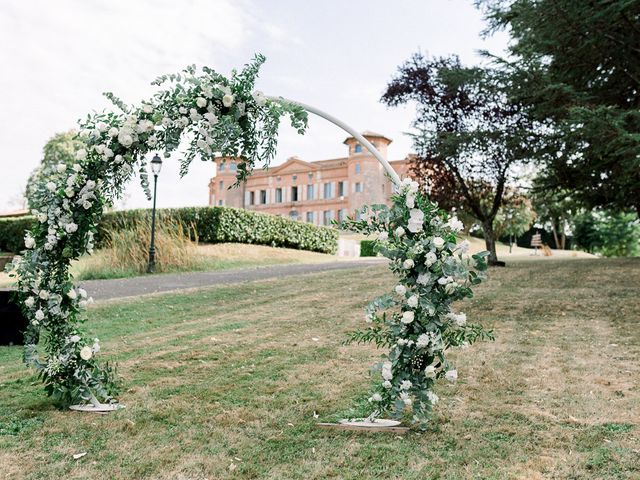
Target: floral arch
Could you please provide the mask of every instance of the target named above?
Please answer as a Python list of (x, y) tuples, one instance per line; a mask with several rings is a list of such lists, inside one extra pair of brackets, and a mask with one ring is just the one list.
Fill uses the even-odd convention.
[(452, 313), (450, 303), (471, 295), (471, 286), (480, 282), (480, 272), (486, 268), (482, 254), (469, 259), (464, 256), (466, 244), (456, 244), (457, 218), (448, 219), (418, 191), (417, 182), (401, 181), (388, 163), (364, 137), (337, 119), (310, 106), (279, 98), (267, 97), (253, 87), (265, 57), (258, 55), (240, 71), (233, 71), (229, 79), (206, 67), (198, 70), (192, 65), (178, 74), (163, 75), (152, 83), (160, 88), (151, 98), (136, 106), (128, 106), (112, 94), (105, 94), (120, 111), (98, 112), (80, 121), (80, 138), (85, 144), (72, 167), (61, 164), (45, 173), (46, 182), (39, 186), (32, 201), (38, 222), (25, 238), (26, 251), (14, 261), (18, 284), (18, 296), (29, 323), (25, 336), (24, 362), (36, 368), (48, 394), (63, 405), (81, 402), (100, 407), (116, 404), (117, 380), (114, 366), (98, 361), (100, 346), (98, 340), (88, 338), (81, 327), (84, 309), (90, 301), (85, 291), (74, 285), (69, 274), (70, 262), (93, 249), (93, 239), (103, 208), (117, 198), (137, 167), (144, 190), (149, 194), (145, 155), (160, 150), (166, 158), (183, 142), (188, 143), (180, 174), (185, 175), (191, 162), (198, 157), (207, 158), (215, 154), (238, 158), (237, 184), (246, 179), (258, 163), (268, 164), (275, 154), (278, 125), (284, 115), (299, 133), (305, 133), (308, 111), (320, 115), (349, 132), (381, 162), (398, 188), (391, 208), (372, 206), (365, 221), (348, 220), (343, 226), (365, 233), (377, 235), (380, 251), (391, 260), (390, 267), (401, 278), (392, 295), (385, 295), (368, 304), (366, 319), (370, 326), (352, 334), (351, 341), (372, 341), (391, 350), (379, 367), (381, 376), (370, 399), (374, 416), (389, 412), (400, 417), (410, 405), (416, 421), (424, 421), (437, 400), (432, 390), (436, 377), (454, 378), (456, 374), (446, 361), (443, 352), (450, 347), (463, 345), (488, 334), (480, 326), (467, 324), (465, 315)]

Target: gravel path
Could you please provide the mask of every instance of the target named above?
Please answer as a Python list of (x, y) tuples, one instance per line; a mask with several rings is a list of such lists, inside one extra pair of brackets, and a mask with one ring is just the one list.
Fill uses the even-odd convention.
[(128, 297), (186, 289), (219, 285), (305, 274), (328, 271), (367, 267), (374, 265), (384, 264), (386, 260), (374, 258), (350, 261), (338, 261), (325, 263), (278, 265), (262, 267), (234, 269), (222, 271), (148, 275), (134, 278), (83, 281), (79, 284), (96, 300), (103, 300)]

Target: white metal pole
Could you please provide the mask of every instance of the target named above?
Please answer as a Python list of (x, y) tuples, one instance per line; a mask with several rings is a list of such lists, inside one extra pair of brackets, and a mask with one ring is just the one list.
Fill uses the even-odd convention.
[(308, 111), (321, 117), (327, 120), (341, 128), (347, 132), (355, 138), (370, 151), (370, 152), (383, 166), (396, 186), (401, 186), (401, 179), (389, 163), (371, 143), (357, 131), (345, 123), (333, 116), (321, 110), (303, 103), (279, 97), (267, 96), (271, 100), (281, 102), (285, 102), (297, 105)]

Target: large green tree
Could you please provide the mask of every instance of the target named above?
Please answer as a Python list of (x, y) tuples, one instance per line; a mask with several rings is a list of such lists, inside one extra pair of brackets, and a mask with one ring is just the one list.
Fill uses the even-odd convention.
[(531, 156), (530, 145), (534, 144), (535, 129), (528, 116), (524, 115), (520, 106), (508, 97), (510, 78), (497, 69), (463, 66), (456, 56), (428, 59), (418, 52), (398, 68), (398, 73), (389, 84), (381, 100), (391, 107), (414, 102), (417, 110), (412, 137), (419, 158), (414, 163), (413, 171), (427, 183), (427, 193), (446, 208), (448, 195), (480, 222), (491, 264), (497, 263), (495, 221), (502, 203), (506, 187), (515, 179), (519, 166)]
[(509, 56), (500, 62), (510, 67), (512, 74), (513, 97), (528, 107), (529, 114), (547, 125), (544, 148), (537, 150), (545, 165), (544, 188), (571, 189), (573, 198), (590, 207), (602, 206), (619, 210), (633, 208), (640, 213), (640, 2), (636, 0), (478, 0), (477, 4), (483, 9), (489, 24), (488, 33), (502, 29), (510, 33)]
[(37, 188), (47, 176), (51, 174), (60, 164), (71, 165), (76, 161), (76, 152), (84, 145), (77, 137), (77, 132), (73, 131), (58, 133), (48, 140), (43, 149), (43, 157), (39, 166), (33, 170), (28, 179), (25, 191), (25, 195), (29, 208), (34, 208), (33, 201), (33, 195)]

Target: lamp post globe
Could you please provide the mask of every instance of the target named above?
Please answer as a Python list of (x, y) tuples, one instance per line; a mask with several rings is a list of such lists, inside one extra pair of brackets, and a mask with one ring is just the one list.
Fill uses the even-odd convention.
[(154, 181), (153, 204), (152, 214), (151, 237), (149, 252), (149, 257), (147, 269), (147, 273), (154, 273), (155, 271), (155, 231), (156, 203), (157, 184), (158, 174), (160, 173), (162, 166), (162, 159), (156, 154), (151, 161), (151, 170), (154, 176)]

